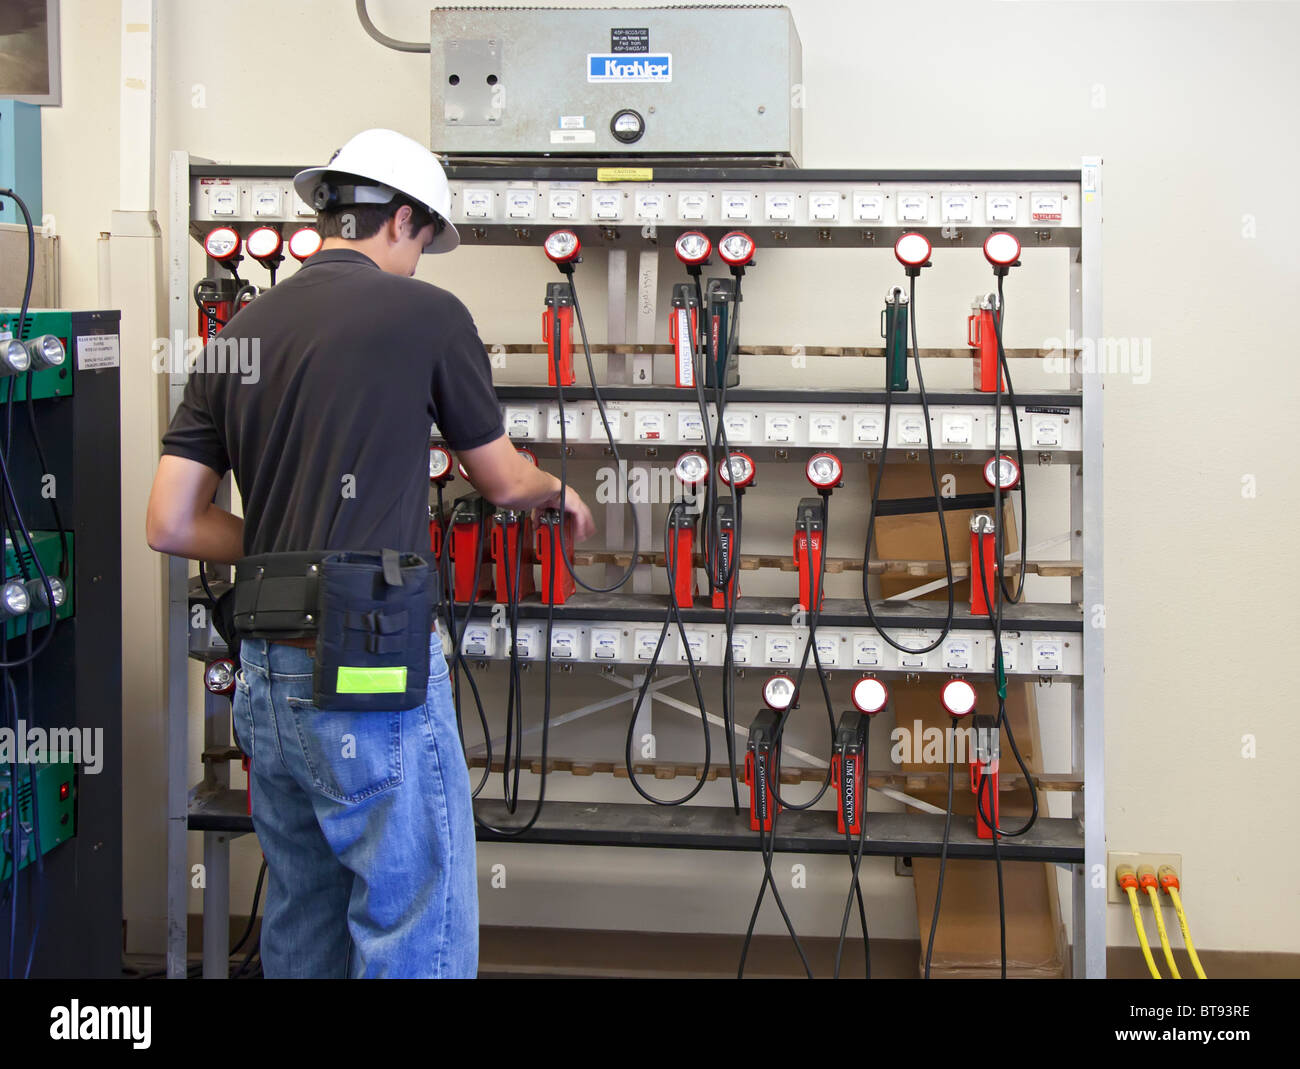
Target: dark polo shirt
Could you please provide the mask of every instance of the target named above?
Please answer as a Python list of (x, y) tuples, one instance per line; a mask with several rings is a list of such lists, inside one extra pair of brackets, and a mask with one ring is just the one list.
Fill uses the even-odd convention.
[(291, 277), (264, 292), (235, 315), (205, 350), (203, 364), (189, 377), (182, 400), (162, 441), (162, 452), (200, 462), (220, 474), (232, 469), (245, 508), (245, 554), (316, 549), (359, 550), (390, 548), (428, 555), (428, 446), (433, 422), (453, 450), (468, 450), (488, 443), (505, 433), (487, 355), (468, 310), (454, 295), (424, 282), (383, 272), (371, 259), (353, 250), (333, 249), (317, 252)]

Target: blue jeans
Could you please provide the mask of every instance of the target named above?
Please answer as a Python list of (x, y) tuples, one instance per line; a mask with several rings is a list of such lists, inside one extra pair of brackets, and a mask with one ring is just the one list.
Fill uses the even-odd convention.
[(437, 635), (430, 643), (431, 668), (425, 704), (402, 712), (322, 712), (312, 703), (312, 651), (256, 639), (244, 640), (232, 707), (236, 738), (250, 757), (253, 821), (268, 867), (261, 937), (262, 966), (267, 977), (474, 977), (477, 971), (478, 937), (475, 836), (468, 771), (459, 740), (447, 666)]

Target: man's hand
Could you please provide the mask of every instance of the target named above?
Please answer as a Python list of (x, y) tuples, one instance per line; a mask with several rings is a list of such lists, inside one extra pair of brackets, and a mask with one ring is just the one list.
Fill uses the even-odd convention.
[[(595, 532), (595, 523), (589, 508), (575, 490), (569, 488), (564, 491), (564, 510), (571, 527), (573, 543), (581, 543)], [(539, 506), (539, 510), (549, 508), (561, 508), (561, 495), (557, 492), (553, 497)]]
[[(470, 483), (489, 501), (501, 507), (543, 509), (560, 507), (559, 479), (524, 458), (506, 436), (502, 435), (486, 445), (458, 452), (468, 474)], [(582, 542), (594, 532), (595, 526), (590, 510), (577, 492), (571, 488), (564, 493), (564, 508), (573, 534), (572, 542)]]

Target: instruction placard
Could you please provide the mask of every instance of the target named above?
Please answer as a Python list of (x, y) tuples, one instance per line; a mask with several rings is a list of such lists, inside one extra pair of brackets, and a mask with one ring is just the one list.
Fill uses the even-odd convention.
[(107, 368), (116, 368), (120, 366), (120, 343), (119, 336), (115, 334), (77, 335), (76, 342), (77, 370), (95, 370)]

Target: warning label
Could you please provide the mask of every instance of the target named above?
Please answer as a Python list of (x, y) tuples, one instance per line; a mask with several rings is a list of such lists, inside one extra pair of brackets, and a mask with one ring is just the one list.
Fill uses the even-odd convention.
[(119, 335), (84, 335), (76, 337), (77, 370), (93, 370), (119, 367), (120, 361)]

